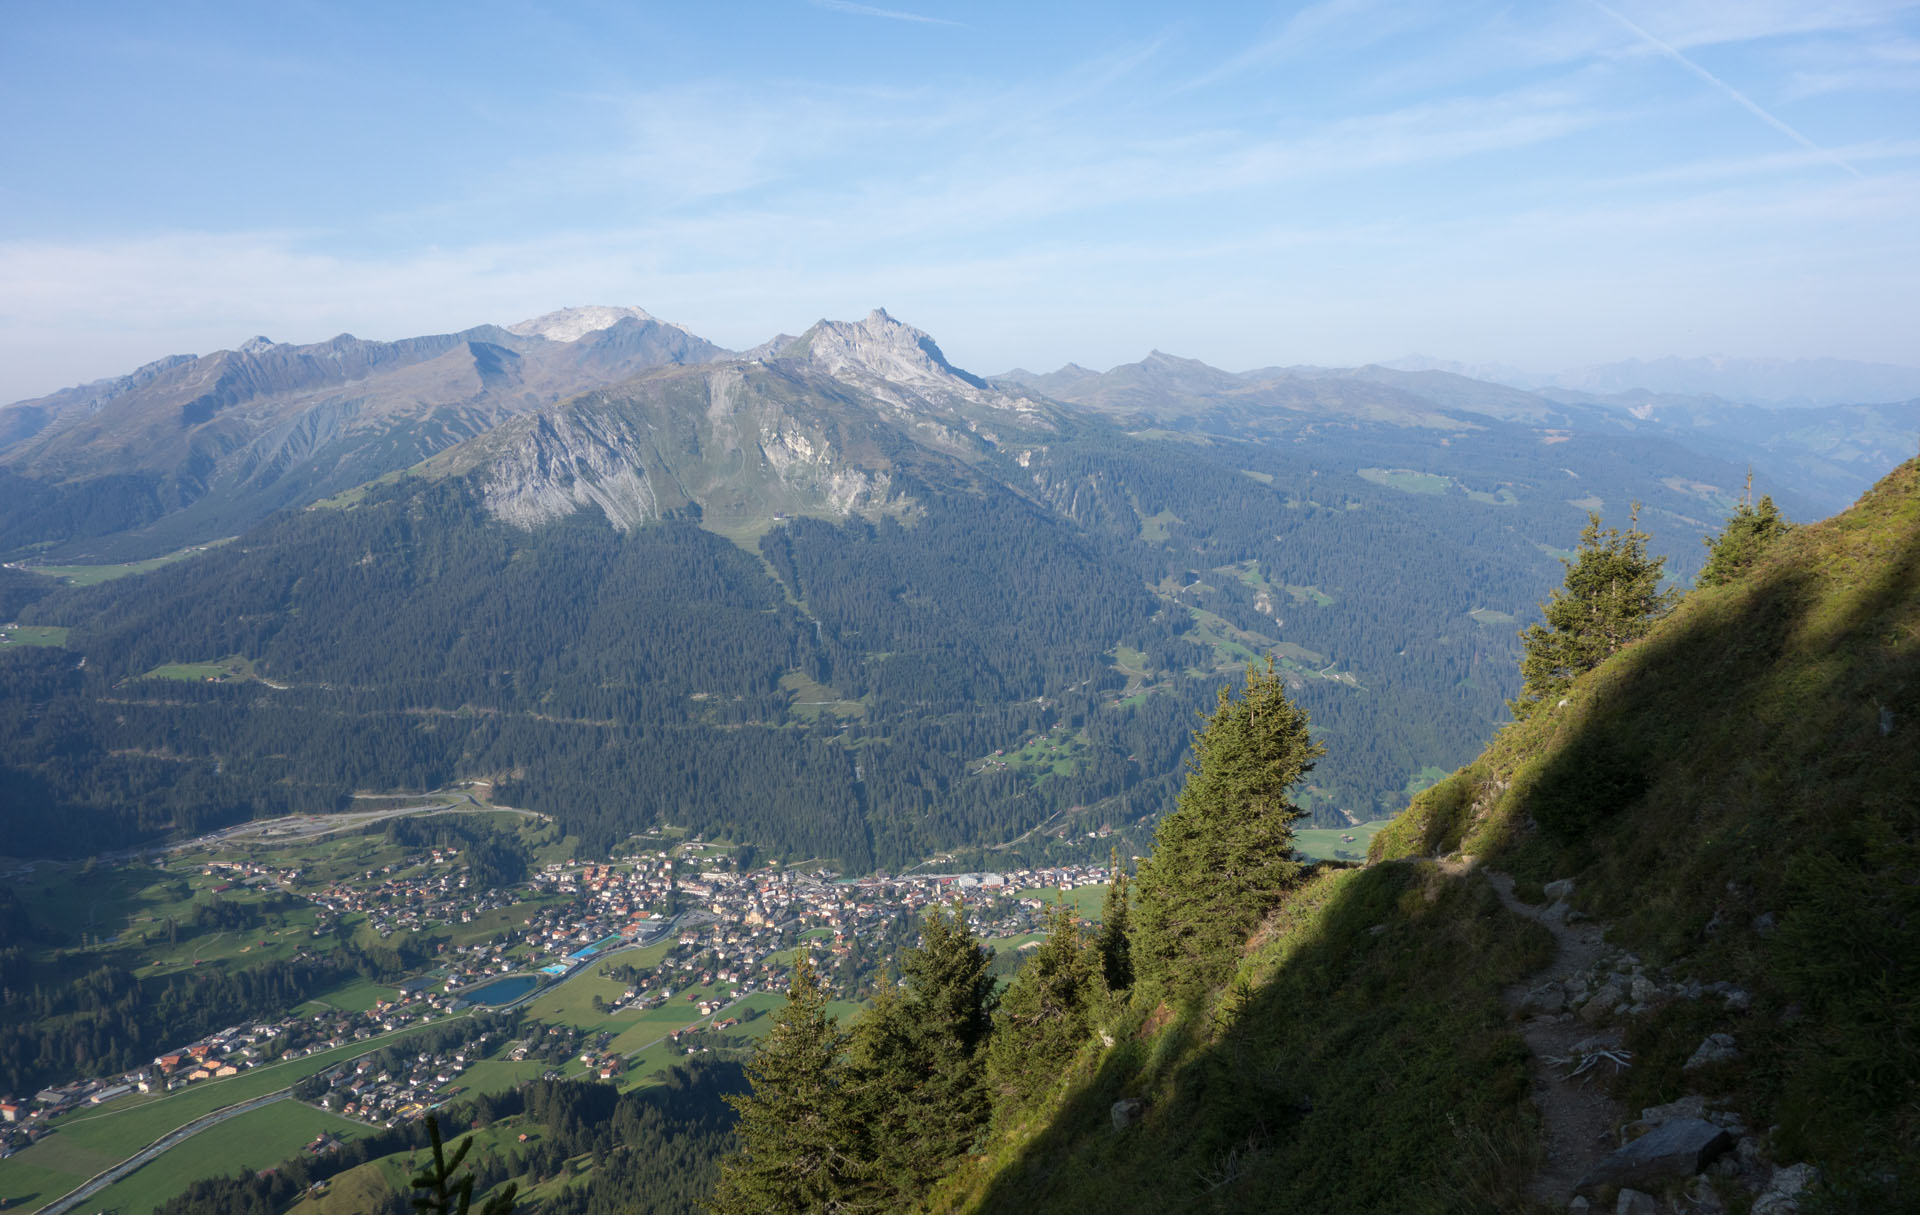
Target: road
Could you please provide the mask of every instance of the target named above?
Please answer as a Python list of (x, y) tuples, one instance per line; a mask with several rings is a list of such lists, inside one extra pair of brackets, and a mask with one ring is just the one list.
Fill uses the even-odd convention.
[(273, 1093), (212, 1112), (169, 1133), (126, 1160), (100, 1173), (77, 1189), (41, 1208), (38, 1215), (63, 1215), (96, 1194), (122, 1179), (190, 1137), (232, 1118), (289, 1098), (289, 1089)]

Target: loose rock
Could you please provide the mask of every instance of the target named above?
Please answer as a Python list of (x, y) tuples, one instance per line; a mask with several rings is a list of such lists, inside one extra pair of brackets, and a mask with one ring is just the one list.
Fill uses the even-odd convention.
[(1708, 1036), (1683, 1066), (1683, 1071), (1692, 1071), (1705, 1067), (1737, 1060), (1740, 1056), (1733, 1036), (1725, 1033), (1716, 1033)]
[(1767, 1187), (1751, 1208), (1752, 1215), (1793, 1215), (1800, 1210), (1800, 1197), (1818, 1180), (1818, 1171), (1813, 1165), (1802, 1163), (1774, 1170)]
[(1651, 1195), (1629, 1188), (1623, 1188), (1618, 1193), (1615, 1209), (1615, 1215), (1660, 1215), (1660, 1206)]
[(1647, 1134), (1616, 1151), (1593, 1168), (1575, 1187), (1579, 1193), (1608, 1185), (1652, 1184), (1691, 1176), (1704, 1170), (1712, 1161), (1734, 1143), (1727, 1131), (1701, 1118), (1682, 1117), (1665, 1122)]
[(1124, 1131), (1137, 1123), (1144, 1115), (1146, 1104), (1141, 1098), (1123, 1098), (1112, 1105), (1110, 1113), (1115, 1132)]

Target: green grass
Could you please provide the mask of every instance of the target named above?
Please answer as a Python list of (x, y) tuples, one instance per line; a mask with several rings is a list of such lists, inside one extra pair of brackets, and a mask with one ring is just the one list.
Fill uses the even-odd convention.
[(824, 715), (845, 719), (864, 718), (867, 706), (861, 701), (845, 698), (829, 686), (818, 683), (803, 673), (795, 671), (782, 677), (779, 684), (791, 697), (789, 711), (795, 716), (812, 722)]
[(396, 990), (365, 979), (361, 979), (317, 997), (315, 1001), (337, 1009), (352, 1012), (366, 1012), (380, 1001), (393, 999), (397, 994)]
[(64, 647), (70, 631), (66, 627), (37, 625), (17, 625), (0, 631), (0, 645), (12, 645), (42, 647)]
[(89, 1200), (89, 1209), (145, 1212), (183, 1192), (194, 1180), (236, 1172), (242, 1168), (260, 1170), (294, 1155), (323, 1132), (350, 1139), (366, 1129), (365, 1125), (292, 1101), (282, 1101), (224, 1122), (190, 1138)]
[(1603, 499), (1593, 495), (1589, 495), (1581, 498), (1567, 500), (1568, 505), (1576, 507), (1584, 511), (1595, 512), (1603, 510), (1605, 504)]
[(1271, 486), (1276, 478), (1271, 474), (1248, 469), (1240, 469), (1240, 473), (1262, 484)]
[[(1872, 1192), (1889, 1175), (1895, 1185), (1920, 1188), (1920, 1127), (1912, 1115), (1920, 1061), (1906, 1037), (1920, 990), (1911, 926), (1919, 921), (1920, 749), (1913, 744), (1912, 688), (1920, 687), (1920, 461), (1908, 461), (1847, 512), (1788, 535), (1740, 582), (1691, 593), (1649, 636), (1576, 681), (1563, 700), (1503, 730), (1479, 759), (1420, 795), (1374, 843), (1377, 860), (1464, 850), (1532, 885), (1573, 876), (1577, 909), (1610, 923), (1608, 941), (1700, 981), (1728, 980), (1751, 993), (1751, 1007), (1738, 1013), (1710, 1004), (1644, 1019), (1628, 1036), (1636, 1061), (1623, 1080), (1622, 1098), (1644, 1104), (1696, 1090), (1739, 1108), (1749, 1125), (1772, 1127), (1776, 1159), (1808, 1160), (1855, 1194), (1848, 1209), (1882, 1209)], [(1747, 1057), (1742, 1066), (1713, 1075), (1683, 1076), (1680, 1065), (1706, 1032), (1734, 1033)]]
[(48, 1198), (71, 1190), (102, 1169), (127, 1158), (169, 1132), (215, 1110), (271, 1093), (337, 1062), (371, 1052), (416, 1031), (412, 1029), (253, 1069), (224, 1080), (207, 1081), (170, 1094), (135, 1095), (112, 1102), (96, 1111), (75, 1112), (55, 1121), (56, 1133), (0, 1162), (0, 1197), (14, 1196), (47, 1183), (48, 1176), (65, 1179), (59, 1190)]
[(85, 587), (133, 575), (141, 574), (190, 557), (227, 542), (222, 539), (154, 558), (125, 563), (92, 565), (30, 566), (25, 567), (29, 572), (59, 579), (72, 586)]
[(1283, 588), (1297, 604), (1311, 603), (1320, 607), (1329, 607), (1334, 605), (1336, 599), (1316, 586), (1287, 584)]
[(254, 678), (253, 662), (238, 656), (211, 662), (162, 664), (144, 674), (143, 678), (154, 678), (190, 682), (232, 682)]
[(1172, 526), (1185, 522), (1170, 511), (1164, 509), (1152, 515), (1141, 518), (1140, 537), (1143, 541), (1151, 543), (1163, 543), (1169, 539)]
[(1382, 486), (1409, 493), (1428, 495), (1444, 494), (1454, 483), (1451, 477), (1405, 469), (1362, 468), (1357, 472), (1363, 479)]
[[(1104, 884), (1076, 887), (1064, 893), (1065, 901), (1072, 905), (1078, 917), (1092, 923), (1099, 923), (1106, 892)], [(1063, 892), (1057, 887), (1040, 888), (1027, 888), (1016, 891), (1014, 897), (1021, 899), (1039, 898), (1050, 906), (1062, 902)]]
[(1296, 851), (1314, 860), (1340, 860), (1361, 861), (1365, 859), (1371, 838), (1389, 822), (1383, 819), (1340, 828), (1301, 828), (1293, 832)]
[[(1111, 1047), (1096, 1034), (1030, 1110), (1002, 1110), (985, 1149), (945, 1182), (929, 1207), (984, 1212), (1089, 1211), (1485, 1211), (1521, 1209), (1517, 1192), (1532, 1155), (1526, 1053), (1500, 1007), (1499, 989), (1552, 955), (1552, 939), (1537, 926), (1506, 913), (1478, 875), (1448, 876), (1429, 864), (1332, 871), (1309, 880), (1267, 923), (1240, 968), (1243, 994), (1187, 1009), (1168, 1008), (1151, 989), (1104, 1016)], [(1146, 1101), (1145, 1119), (1123, 1136), (1113, 1133), (1108, 1110), (1122, 1096)]]
[(1472, 609), (1468, 614), (1477, 623), (1490, 626), (1511, 626), (1517, 623), (1517, 618), (1510, 614), (1487, 608)]

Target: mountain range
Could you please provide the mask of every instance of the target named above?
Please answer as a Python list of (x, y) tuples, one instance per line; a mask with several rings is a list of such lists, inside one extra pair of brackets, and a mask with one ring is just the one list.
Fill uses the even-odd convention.
[(327, 811), (356, 793), (482, 782), (500, 799), (550, 812), (595, 845), (663, 820), (854, 868), (1084, 854), (1103, 831), (1141, 844), (1178, 780), (1190, 721), (1226, 676), (1270, 655), (1330, 746), (1303, 800), (1328, 825), (1382, 816), (1484, 743), (1514, 688), (1514, 630), (1553, 584), (1590, 511), (1623, 526), (1632, 507), (1683, 582), (1740, 494), (1749, 467), (1791, 517), (1813, 519), (1887, 467), (1909, 405), (1799, 412), (1773, 437), (1667, 399), (1561, 399), (1430, 370), (1284, 368), (1234, 374), (1163, 354), (1111, 370), (980, 376), (952, 366), (932, 337), (879, 311), (732, 354), (637, 309), (574, 309), (514, 325), (397, 342), (268, 343), (176, 360), (0, 411), (0, 609), (55, 646), (9, 645), (0, 714), (0, 778), (8, 826), (21, 850), (80, 851), (275, 811)]

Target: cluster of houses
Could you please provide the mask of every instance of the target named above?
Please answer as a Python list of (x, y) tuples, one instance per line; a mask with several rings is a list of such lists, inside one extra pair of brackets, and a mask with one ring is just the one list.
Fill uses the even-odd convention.
[[(159, 1056), (151, 1065), (121, 1076), (46, 1089), (29, 1102), (0, 1101), (0, 1155), (21, 1146), (62, 1112), (138, 1092), (161, 1091), (229, 1076), (277, 1058), (297, 1058), (446, 1014), (463, 1003), (456, 993), (513, 971), (566, 974), (599, 955), (673, 931), (675, 945), (657, 966), (639, 975), (606, 1009), (647, 1009), (684, 997), (703, 1018), (722, 1012), (743, 995), (784, 988), (788, 973), (784, 954), (801, 934), (813, 937), (829, 970), (845, 963), (857, 938), (895, 922), (900, 914), (958, 902), (972, 929), (983, 938), (1018, 936), (1041, 928), (1048, 899), (1033, 893), (1107, 883), (1105, 866), (1072, 866), (993, 873), (886, 875), (839, 882), (832, 873), (703, 867), (692, 846), (627, 854), (607, 862), (547, 864), (518, 889), (474, 889), (455, 849), (438, 849), (302, 894), (327, 914), (363, 913), (381, 934), (466, 922), (492, 908), (515, 907), (517, 919), (487, 939), (450, 949), (437, 972), (404, 983), (396, 997), (365, 1012), (329, 1011), (232, 1028)], [(365, 1061), (330, 1072), (329, 1104), (343, 1114), (389, 1124), (424, 1114), (467, 1067), (470, 1048), (448, 1058), (423, 1056), (404, 1075), (368, 1075)], [(298, 890), (299, 870), (242, 861), (207, 866), (240, 882)], [(610, 1078), (619, 1072), (619, 1056), (592, 1050), (588, 1074)]]
[(375, 1058), (364, 1058), (329, 1069), (321, 1075), (329, 1087), (319, 1100), (325, 1108), (349, 1117), (389, 1126), (417, 1119), (462, 1090), (455, 1083), (460, 1075), (486, 1053), (489, 1034), (482, 1034), (471, 1044), (443, 1053), (421, 1052), (410, 1055), (399, 1068), (385, 1068)]
[(454, 1000), (420, 985), (412, 986), (362, 1012), (329, 1009), (304, 1016), (290, 1015), (226, 1029), (156, 1057), (151, 1064), (115, 1077), (79, 1080), (43, 1089), (30, 1100), (0, 1100), (0, 1158), (46, 1133), (59, 1116), (137, 1093), (164, 1093), (207, 1081), (225, 1078), (275, 1060), (300, 1058), (442, 1016), (450, 1010)]
[(364, 914), (370, 927), (384, 939), (400, 932), (417, 932), (443, 924), (470, 923), (490, 910), (512, 905), (516, 900), (514, 891), (475, 887), (456, 847), (433, 849), (363, 873), (357, 879), (337, 880), (316, 891), (300, 892), (322, 912), (322, 922), (349, 913)]

